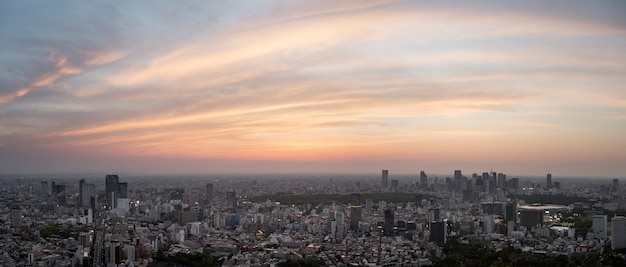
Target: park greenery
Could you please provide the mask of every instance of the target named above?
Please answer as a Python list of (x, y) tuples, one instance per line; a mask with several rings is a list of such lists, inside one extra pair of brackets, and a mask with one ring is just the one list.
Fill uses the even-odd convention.
[[(256, 203), (268, 201), (277, 202), (288, 205), (303, 205), (307, 204), (316, 205), (335, 202), (338, 204), (355, 204), (352, 195), (348, 194), (344, 195), (340, 194), (306, 194), (302, 195), (288, 194), (277, 194), (275, 195), (264, 195), (252, 197), (249, 200)], [(362, 200), (368, 199), (372, 199), (374, 203), (381, 201), (393, 203), (407, 202), (411, 202), (415, 201), (415, 194), (399, 193), (378, 193), (374, 194), (361, 194), (360, 196)], [(436, 198), (435, 196), (421, 194), (421, 199), (427, 199)]]
[(568, 256), (565, 255), (553, 256), (542, 254), (536, 254), (514, 249), (511, 247), (506, 247), (498, 251), (490, 249), (486, 243), (479, 242), (469, 243), (462, 243), (455, 239), (450, 239), (444, 247), (445, 257), (435, 263), (435, 267), (456, 266), (490, 266), (494, 267), (503, 266), (550, 266), (554, 267), (595, 266), (626, 266), (626, 260), (613, 254), (610, 247), (605, 247), (603, 254), (593, 253), (575, 254)]

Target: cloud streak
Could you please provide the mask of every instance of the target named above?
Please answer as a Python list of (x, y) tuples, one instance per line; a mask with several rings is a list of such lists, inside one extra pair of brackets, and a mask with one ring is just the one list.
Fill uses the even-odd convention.
[[(218, 4), (162, 5), (143, 6), (132, 2), (123, 7), (83, 3), (70, 10), (64, 3), (55, 10), (64, 16), (51, 16), (27, 4), (9, 4), (3, 24), (17, 27), (7, 33), (7, 42), (0, 51), (0, 62), (5, 69), (0, 95), (0, 152), (14, 154), (65, 152), (116, 164), (115, 157), (134, 158), (145, 167), (156, 165), (169, 158), (234, 162), (268, 161), (281, 162), (326, 161), (362, 161), (368, 172), (372, 161), (396, 160), (400, 162), (423, 161), (442, 167), (446, 161), (467, 162), (532, 162), (544, 148), (570, 155), (596, 147), (586, 160), (599, 164), (626, 151), (614, 148), (623, 143), (625, 106), (622, 86), (626, 81), (626, 27), (617, 1), (592, 7), (582, 2), (526, 3), (481, 1), (471, 5), (462, 1), (445, 3), (425, 1), (330, 2), (316, 1), (280, 5), (231, 2)], [(555, 151), (540, 157), (566, 171), (568, 166)], [(170, 23), (162, 19), (169, 13), (181, 18)], [(29, 170), (27, 163), (14, 165), (16, 171)], [(477, 151), (500, 151), (487, 156), (477, 156)], [(586, 159), (582, 156), (567, 156), (574, 162)], [(57, 164), (71, 166), (69, 157)], [(546, 170), (532, 169), (530, 173), (542, 173)], [(609, 160), (617, 166), (624, 162)], [(414, 171), (409, 163), (405, 170)]]

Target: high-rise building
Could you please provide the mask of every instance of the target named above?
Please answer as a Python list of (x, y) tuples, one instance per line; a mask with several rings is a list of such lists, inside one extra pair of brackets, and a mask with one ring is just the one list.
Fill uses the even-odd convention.
[(462, 178), (462, 174), (461, 170), (455, 170), (454, 173), (454, 179), (457, 180), (458, 180)]
[(118, 183), (118, 186), (119, 198), (128, 198), (128, 184), (126, 183)]
[(85, 179), (80, 179), (79, 184), (79, 194), (77, 206), (80, 207), (84, 206), (83, 201), (83, 188), (86, 182), (85, 183)]
[(505, 189), (506, 187), (506, 174), (500, 173), (498, 173), (497, 179), (497, 187), (500, 189)]
[(546, 179), (546, 187), (547, 189), (551, 189), (553, 185), (552, 184), (552, 177), (551, 173), (548, 173)]
[(362, 207), (360, 206), (351, 206), (350, 221), (350, 229), (354, 231), (358, 230), (359, 226), (359, 222), (362, 218)]
[(612, 192), (617, 192), (619, 185), (619, 179), (613, 179), (612, 181), (613, 183)]
[(80, 206), (83, 207), (91, 207), (91, 199), (95, 194), (95, 185), (93, 184), (84, 183), (81, 188), (80, 199)]
[(426, 189), (428, 188), (428, 179), (426, 173), (423, 171), (421, 171), (420, 174), (420, 187), (425, 190)]
[(394, 223), (395, 225), (394, 210), (392, 209), (388, 208), (384, 210), (384, 219), (383, 230), (385, 235), (388, 236), (393, 236), (394, 234)]
[(505, 208), (505, 212), (504, 216), (505, 221), (510, 222), (514, 222), (514, 224), (517, 220), (517, 202), (515, 201), (507, 203), (506, 202)]
[(398, 192), (399, 188), (399, 181), (396, 179), (392, 179), (390, 185), (391, 191), (396, 192)]
[(446, 233), (446, 221), (432, 221), (430, 222), (429, 233), (429, 241), (432, 242), (442, 245), (446, 243), (447, 236)]
[(213, 197), (213, 184), (206, 184), (205, 189), (206, 190), (205, 195), (205, 202), (207, 205), (211, 203), (212, 203)]
[(621, 249), (626, 248), (626, 217), (621, 216), (617, 216), (612, 219), (612, 240), (611, 244), (613, 249)]
[(119, 185), (118, 187), (119, 181), (119, 176), (117, 175), (106, 175), (105, 178), (105, 188), (106, 196), (108, 199), (111, 195), (111, 192), (119, 192)]
[(388, 186), (388, 170), (382, 170), (382, 188), (387, 188)]
[(607, 238), (607, 215), (593, 215), (592, 220), (592, 227), (593, 237), (597, 239), (601, 239), (603, 240)]
[(509, 183), (509, 187), (513, 189), (518, 189), (519, 187), (519, 178), (512, 178)]

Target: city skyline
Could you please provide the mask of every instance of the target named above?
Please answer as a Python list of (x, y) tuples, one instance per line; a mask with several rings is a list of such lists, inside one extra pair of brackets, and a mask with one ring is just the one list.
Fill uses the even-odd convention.
[(0, 3), (0, 66), (0, 169), (4, 173), (42, 173), (79, 172), (102, 173), (275, 173), (288, 172), (351, 173), (379, 173), (382, 168), (394, 173), (451, 173), (459, 168), (469, 173), (490, 170), (516, 175), (545, 176), (623, 177), (626, 172), (626, 59), (626, 4), (622, 1), (523, 1), (449, 1), (380, 1), (226, 2), (146, 3), (16, 2)]

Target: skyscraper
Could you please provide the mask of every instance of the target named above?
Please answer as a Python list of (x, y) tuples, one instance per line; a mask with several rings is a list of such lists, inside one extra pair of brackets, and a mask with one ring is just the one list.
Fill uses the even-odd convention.
[(619, 179), (613, 179), (613, 185), (612, 192), (617, 192), (619, 185)]
[(593, 215), (592, 220), (592, 227), (593, 237), (597, 239), (601, 239), (602, 240), (607, 238), (607, 215)]
[(119, 198), (128, 198), (128, 184), (126, 183), (118, 183)]
[(421, 171), (420, 174), (420, 187), (425, 190), (428, 186), (428, 179), (426, 173), (423, 171)]
[(95, 194), (95, 185), (86, 183), (82, 186), (81, 193), (81, 206), (84, 207), (91, 207), (91, 200)]
[(546, 179), (546, 187), (547, 189), (551, 189), (552, 187), (552, 178), (551, 173), (548, 173)]
[(359, 222), (362, 218), (362, 207), (360, 206), (351, 206), (350, 223), (350, 229), (354, 231), (358, 230)]
[(205, 195), (205, 202), (207, 205), (211, 203), (212, 203), (213, 197), (213, 184), (206, 184), (205, 189), (206, 190)]
[(80, 179), (79, 184), (79, 194), (77, 206), (80, 207), (84, 206), (83, 201), (83, 193), (84, 189), (83, 188), (85, 184), (85, 179)]
[(615, 249), (619, 249), (626, 248), (626, 217), (621, 216), (617, 216), (612, 219), (612, 248)]
[(117, 175), (106, 175), (105, 178), (105, 188), (106, 196), (108, 199), (111, 195), (111, 192), (119, 192), (119, 185), (118, 187), (119, 180), (119, 176)]
[(394, 225), (395, 221), (394, 214), (394, 210), (388, 208), (384, 210), (384, 219), (383, 230), (385, 235), (388, 236), (393, 236), (394, 234)]
[(382, 188), (387, 188), (388, 186), (388, 170), (382, 170)]
[(429, 235), (429, 241), (432, 242), (442, 245), (446, 243), (446, 221), (432, 221), (431, 220), (429, 230), (430, 228)]

